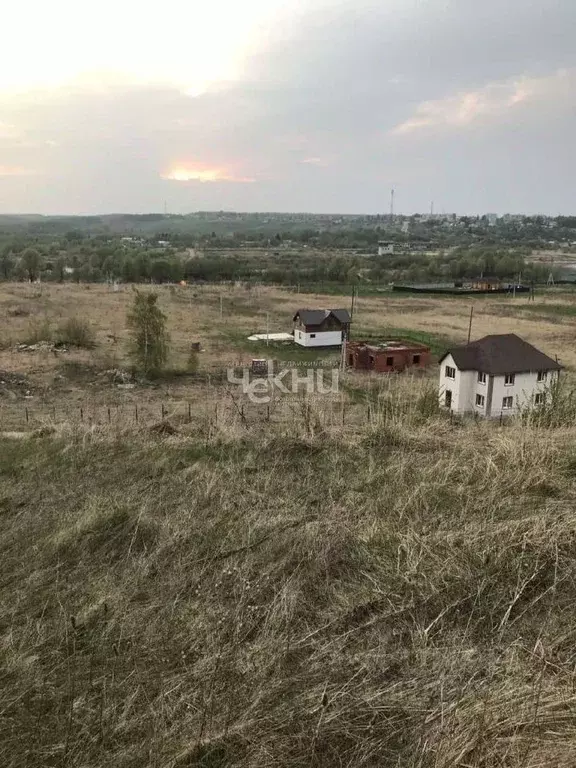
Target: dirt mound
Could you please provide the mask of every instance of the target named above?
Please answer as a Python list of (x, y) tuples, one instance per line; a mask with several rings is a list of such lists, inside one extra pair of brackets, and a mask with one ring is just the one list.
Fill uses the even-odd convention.
[(168, 422), (164, 421), (153, 425), (148, 429), (152, 433), (164, 435), (173, 435), (178, 433), (178, 430), (172, 425)]

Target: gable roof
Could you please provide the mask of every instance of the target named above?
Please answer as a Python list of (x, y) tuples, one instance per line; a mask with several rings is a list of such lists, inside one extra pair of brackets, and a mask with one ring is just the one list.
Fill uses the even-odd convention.
[(299, 317), (302, 322), (306, 325), (319, 325), (327, 319), (331, 315), (335, 317), (341, 324), (345, 324), (350, 323), (350, 315), (346, 309), (322, 309), (318, 310), (300, 309), (294, 315), (293, 320), (295, 320)]
[(556, 361), (549, 357), (515, 334), (503, 334), (499, 335), (489, 335), (468, 344), (454, 347), (446, 351), (439, 360), (440, 364), (448, 354), (452, 356), (459, 370), (470, 370), (482, 372), (491, 375), (502, 375), (543, 370), (559, 370), (563, 367)]

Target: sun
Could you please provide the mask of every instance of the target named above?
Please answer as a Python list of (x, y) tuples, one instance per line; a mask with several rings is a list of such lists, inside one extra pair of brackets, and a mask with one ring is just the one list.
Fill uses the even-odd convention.
[(256, 180), (252, 178), (236, 176), (233, 172), (228, 169), (211, 167), (199, 164), (185, 164), (176, 164), (167, 171), (160, 174), (162, 179), (173, 181), (182, 182), (197, 181), (202, 183), (217, 182), (234, 182), (249, 183)]

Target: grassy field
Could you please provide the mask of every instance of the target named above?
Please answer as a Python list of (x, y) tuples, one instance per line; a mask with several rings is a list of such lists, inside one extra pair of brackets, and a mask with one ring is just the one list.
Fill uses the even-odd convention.
[[(241, 401), (216, 374), (222, 367), (252, 357), (244, 336), (265, 329), (268, 311), (271, 331), (288, 329), (294, 308), (328, 304), (320, 295), (300, 297), (274, 290), (224, 290), (220, 317), (220, 288), (160, 290), (173, 341), (172, 373), (164, 380), (123, 390), (100, 373), (127, 366), (124, 319), (131, 291), (115, 293), (102, 286), (46, 286), (0, 285), (1, 336), (0, 458), (0, 764), (9, 768), (187, 768), (339, 766), (354, 768), (573, 768), (576, 745), (576, 674), (572, 612), (576, 591), (576, 404), (568, 386), (555, 410), (538, 419), (515, 419), (503, 424), (451, 419), (435, 410), (436, 370), (422, 376), (345, 375), (338, 393), (314, 398), (287, 396), (267, 407)], [(441, 342), (466, 340), (470, 300), (386, 297), (359, 299), (354, 326), (372, 335), (403, 330)], [(474, 335), (514, 330), (570, 366), (575, 365), (573, 315), (555, 308), (544, 321), (522, 300), (482, 299), (474, 303)], [(97, 346), (87, 350), (18, 352), (15, 345), (80, 315), (93, 327)], [(202, 341), (199, 374), (184, 375), (190, 341)], [(570, 295), (551, 291), (535, 301), (547, 307), (570, 307)], [(30, 409), (30, 422), (15, 422), (22, 409)], [(47, 414), (40, 424), (32, 415), (43, 408)], [(141, 417), (119, 418), (138, 407)], [(102, 418), (87, 420), (99, 408)]]
[[(167, 316), (172, 345), (169, 374), (153, 386), (119, 388), (104, 372), (128, 368), (126, 315), (133, 293), (127, 285), (117, 292), (104, 285), (54, 285), (0, 284), (0, 382), (14, 376), (23, 377), (19, 386), (0, 385), (0, 431), (71, 417), (82, 419), (91, 411), (94, 422), (134, 419), (138, 406), (141, 415), (162, 416), (162, 412), (205, 411), (205, 404), (229, 399), (230, 389), (222, 386), (223, 371), (228, 367), (246, 365), (254, 357), (265, 357), (300, 366), (317, 360), (326, 367), (338, 362), (338, 353), (305, 351), (289, 343), (271, 344), (248, 342), (248, 335), (258, 332), (291, 330), (294, 311), (301, 307), (350, 306), (350, 296), (303, 295), (264, 287), (255, 288), (210, 286), (159, 286), (160, 304)], [(516, 332), (570, 368), (576, 365), (576, 349), (572, 343), (575, 323), (573, 293), (552, 289), (539, 295), (534, 303), (525, 298), (483, 297), (476, 298), (383, 296), (357, 298), (351, 338), (380, 338), (401, 336), (428, 343), (436, 355), (451, 344), (467, 340), (470, 310), (474, 306), (473, 337), (496, 332)], [(95, 348), (60, 351), (41, 346), (35, 351), (19, 351), (19, 342), (41, 341), (56, 338), (62, 325), (78, 317), (89, 324), (95, 339)], [(198, 376), (186, 376), (191, 342), (201, 342)]]

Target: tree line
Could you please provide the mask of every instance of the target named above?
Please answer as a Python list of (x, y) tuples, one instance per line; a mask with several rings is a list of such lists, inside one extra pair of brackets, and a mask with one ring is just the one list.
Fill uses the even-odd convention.
[(289, 285), (330, 282), (343, 284), (428, 281), (443, 282), (483, 275), (515, 280), (521, 277), (524, 281), (544, 282), (550, 273), (550, 266), (532, 263), (529, 259), (530, 248), (470, 247), (463, 246), (431, 252), (397, 252), (383, 256), (357, 251), (281, 248), (260, 251), (256, 249), (206, 249), (192, 253), (172, 247), (157, 249), (130, 245), (69, 242), (65, 248), (60, 245), (23, 245), (5, 244), (0, 251), (0, 280), (14, 280), (69, 282), (110, 282), (143, 283), (239, 281)]

